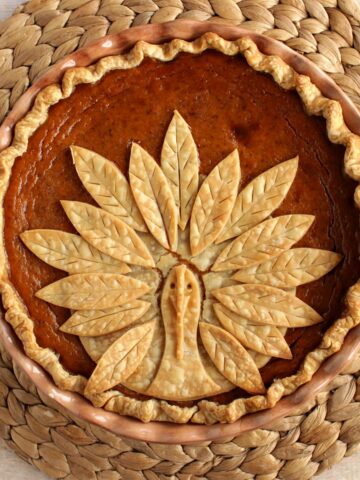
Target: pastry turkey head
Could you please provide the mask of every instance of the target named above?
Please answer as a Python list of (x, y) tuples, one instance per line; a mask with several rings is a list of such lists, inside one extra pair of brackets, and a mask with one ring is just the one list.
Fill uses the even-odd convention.
[[(188, 346), (185, 344), (193, 341), (196, 336), (197, 326), (199, 321), (201, 300), (199, 284), (191, 270), (184, 265), (178, 265), (172, 269), (166, 281), (161, 300), (161, 309), (166, 332), (169, 332), (171, 337), (175, 340), (175, 356), (177, 360), (182, 360), (184, 356), (184, 350)], [(186, 343), (184, 335), (185, 327), (187, 332)]]
[(205, 370), (200, 357), (197, 336), (201, 310), (202, 295), (198, 279), (194, 273), (183, 263), (172, 268), (166, 279), (161, 298), (161, 310), (165, 333), (165, 350), (156, 377), (146, 393), (150, 395), (164, 397), (164, 392), (168, 392), (166, 395), (167, 399), (185, 399), (201, 397), (205, 388), (209, 394), (220, 391), (219, 386), (213, 381)]

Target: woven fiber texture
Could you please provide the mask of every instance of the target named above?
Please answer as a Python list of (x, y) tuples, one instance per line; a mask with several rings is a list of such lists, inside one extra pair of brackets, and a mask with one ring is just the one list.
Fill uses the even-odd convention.
[[(78, 480), (177, 480), (252, 480), (307, 480), (360, 449), (360, 379), (357, 373), (360, 369), (360, 357), (345, 374), (338, 376), (311, 405), (265, 430), (259, 430), (234, 438), (193, 446), (175, 446), (152, 444), (124, 439), (73, 418), (40, 394), (26, 376), (13, 365), (4, 351), (0, 357), (0, 436), (23, 458), (51, 477)], [(27, 87), (62, 57), (109, 33), (115, 33), (132, 26), (170, 21), (178, 18), (235, 24), (275, 38), (305, 55), (333, 77), (360, 108), (360, 4), (355, 0), (225, 0), (32, 0), (19, 8), (13, 16), (0, 24), (0, 120), (4, 117)]]
[(50, 66), (66, 55), (107, 34), (116, 33), (126, 28), (149, 23), (158, 23), (179, 19), (187, 19), (235, 24), (262, 33), (284, 42), (290, 47), (304, 54), (322, 69), (331, 75), (360, 108), (359, 90), (360, 86), (360, 5), (356, 0), (243, 0), (239, 2), (232, 0), (33, 0), (18, 8), (13, 16), (0, 24), (0, 121), (24, 90)]
[(360, 356), (348, 373), (338, 376), (312, 404), (266, 429), (261, 429), (219, 442), (209, 442), (188, 446), (152, 444), (120, 438), (100, 428), (79, 421), (42, 396), (24, 374), (12, 364), (11, 360), (3, 351), (0, 363), (0, 436), (24, 459), (51, 477), (75, 480), (229, 480), (272, 480), (276, 479), (297, 480), (307, 480), (360, 449), (360, 378), (349, 373), (360, 368)]

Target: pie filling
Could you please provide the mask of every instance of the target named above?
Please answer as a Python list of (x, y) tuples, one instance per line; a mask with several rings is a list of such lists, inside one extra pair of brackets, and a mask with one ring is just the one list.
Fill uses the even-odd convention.
[[(210, 398), (221, 403), (262, 391), (275, 380), (295, 373), (307, 354), (319, 344), (326, 329), (342, 314), (344, 294), (360, 277), (359, 246), (359, 216), (353, 201), (355, 182), (343, 174), (344, 148), (329, 142), (324, 119), (307, 115), (297, 94), (282, 90), (270, 77), (256, 72), (241, 58), (208, 51), (196, 56), (184, 53), (168, 64), (146, 58), (138, 68), (112, 71), (96, 84), (79, 85), (70, 97), (51, 107), (47, 121), (31, 137), (26, 153), (16, 160), (5, 199), (5, 241), (11, 281), (28, 309), (39, 345), (54, 350), (67, 371), (89, 377), (111, 358), (120, 355), (125, 344), (145, 352), (140, 367), (117, 385), (118, 390), (137, 398), (155, 397), (191, 403), (198, 398)], [(128, 309), (115, 302), (111, 313), (102, 305), (107, 326), (122, 321), (122, 331), (102, 330), (71, 330), (75, 321), (89, 320), (94, 305), (84, 302), (80, 309), (67, 298), (66, 307), (58, 306), (58, 291), (45, 288), (70, 275), (39, 260), (39, 235), (30, 231), (39, 229), (54, 230), (80, 235), (91, 243), (90, 251), (109, 266), (103, 274), (92, 269), (85, 281), (96, 291), (95, 280), (119, 293), (127, 291)], [(105, 200), (100, 211), (91, 188), (97, 188), (86, 169), (101, 169), (120, 171), (129, 181), (137, 206), (126, 221), (118, 224), (107, 215), (115, 215)], [(270, 327), (258, 308), (256, 320), (247, 299), (261, 303), (266, 295), (274, 302), (294, 303), (294, 311), (299, 308), (308, 322), (276, 320)], [(123, 233), (138, 253), (126, 264), (114, 243), (98, 247), (97, 227), (90, 223), (95, 216), (105, 230)], [(252, 211), (256, 219), (232, 230), (228, 212), (235, 211), (237, 203), (254, 202), (259, 188), (267, 189), (272, 181), (275, 186), (265, 201)], [(269, 281), (269, 272), (279, 260), (285, 271), (293, 261), (307, 262), (310, 255), (318, 255), (319, 270), (296, 285), (296, 268), (286, 279), (281, 272)], [(265, 235), (276, 237), (278, 230), (289, 232), (286, 249), (278, 239), (269, 247), (246, 249)], [(183, 148), (187, 151), (181, 171), (173, 173), (170, 158)], [(173, 378), (183, 375), (188, 364), (194, 377), (188, 391), (185, 379), (175, 379), (183, 388), (172, 387)], [(226, 348), (243, 369), (227, 372)], [(75, 248), (85, 248), (81, 241), (65, 235), (58, 241), (74, 241)], [(184, 179), (186, 186), (173, 201), (171, 194)], [(244, 381), (241, 370), (251, 372), (252, 382)], [(79, 286), (71, 282), (64, 287), (70, 293)], [(88, 389), (96, 389), (101, 382), (96, 376), (97, 386), (90, 379)], [(121, 178), (110, 187), (121, 191)], [(79, 218), (87, 217), (87, 228), (79, 224)], [(48, 250), (54, 248), (48, 233)], [(254, 249), (261, 260), (253, 261)], [(143, 186), (145, 172), (150, 183)], [(131, 357), (125, 368), (137, 360)], [(154, 208), (152, 194), (158, 203)]]

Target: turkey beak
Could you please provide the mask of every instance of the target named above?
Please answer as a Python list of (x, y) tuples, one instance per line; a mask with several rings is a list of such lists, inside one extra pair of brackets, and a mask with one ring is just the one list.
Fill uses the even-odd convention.
[(175, 310), (176, 316), (176, 356), (180, 361), (183, 357), (184, 335), (184, 320), (185, 314), (189, 299), (189, 296), (185, 294), (186, 290), (186, 279), (185, 279), (187, 267), (184, 265), (180, 265), (175, 268), (176, 280), (176, 289), (175, 294), (172, 298), (172, 302)]

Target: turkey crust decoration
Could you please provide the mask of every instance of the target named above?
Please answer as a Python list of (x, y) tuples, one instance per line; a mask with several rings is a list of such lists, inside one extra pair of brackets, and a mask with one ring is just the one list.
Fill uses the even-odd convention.
[(128, 180), (113, 163), (96, 153), (78, 146), (70, 148), (75, 168), (82, 183), (99, 207), (66, 199), (62, 203), (65, 213), (79, 235), (53, 230), (33, 230), (24, 232), (21, 237), (26, 246), (42, 260), (54, 267), (68, 272), (68, 276), (40, 290), (36, 295), (46, 302), (71, 309), (72, 315), (61, 327), (61, 331), (79, 336), (86, 350), (97, 365), (86, 386), (85, 395), (91, 398), (121, 384), (136, 392), (164, 400), (181, 401), (201, 399), (239, 387), (252, 395), (266, 392), (259, 369), (273, 357), (292, 359), (291, 351), (285, 339), (286, 329), (308, 327), (322, 321), (322, 317), (296, 296), (296, 287), (323, 277), (339, 263), (341, 256), (333, 252), (310, 248), (292, 248), (311, 228), (314, 217), (306, 214), (272, 215), (284, 200), (296, 176), (298, 159), (294, 158), (275, 165), (241, 188), (241, 160), (237, 151), (230, 152), (204, 179), (199, 173), (198, 151), (189, 126), (176, 110), (166, 132), (159, 164), (138, 144), (132, 144)]

